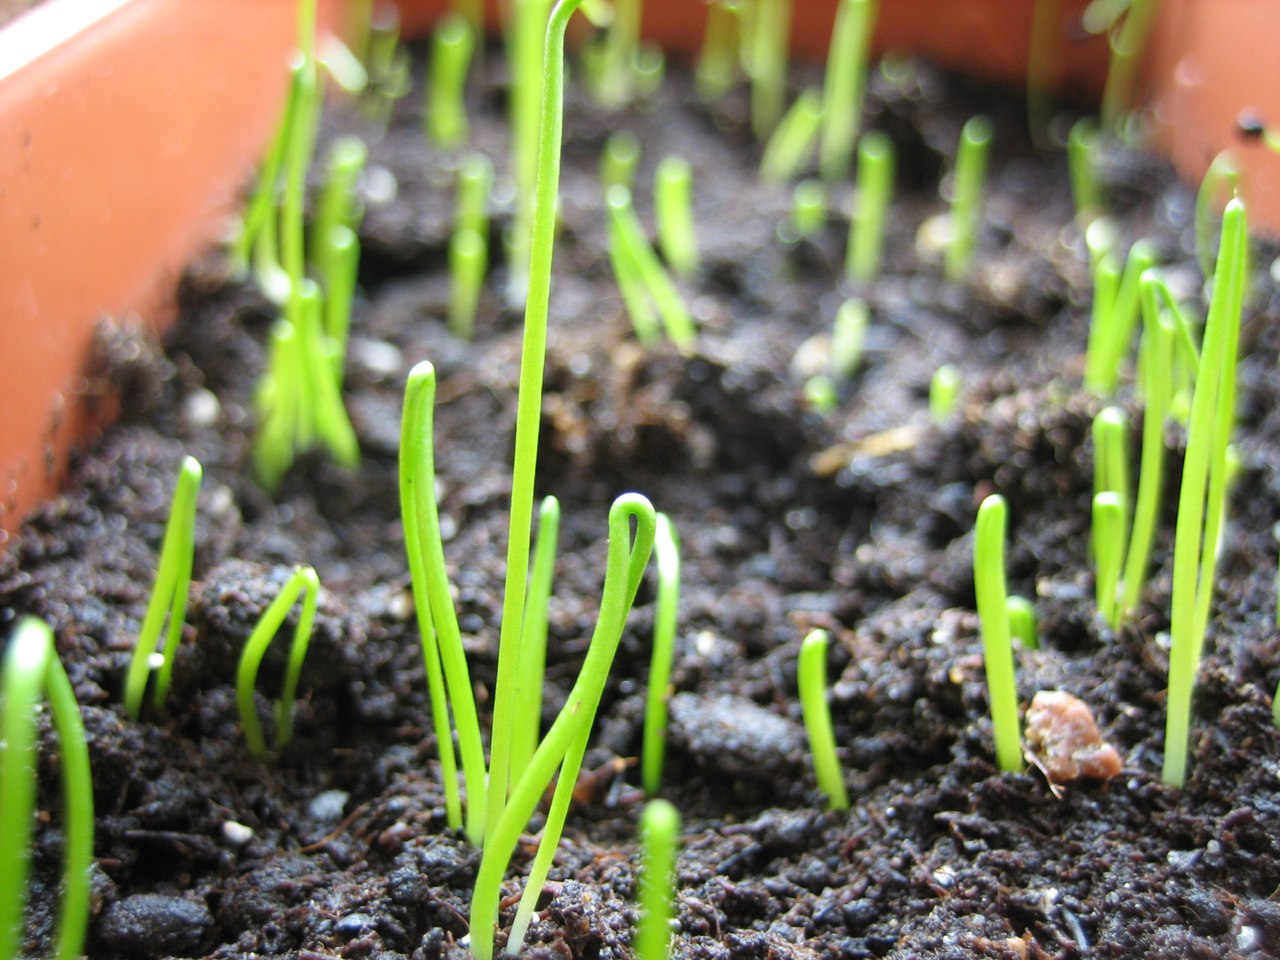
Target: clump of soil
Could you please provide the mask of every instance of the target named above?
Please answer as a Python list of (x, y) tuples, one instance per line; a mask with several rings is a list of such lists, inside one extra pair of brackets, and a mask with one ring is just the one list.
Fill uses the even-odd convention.
[[(892, 134), (901, 163), (882, 277), (862, 291), (842, 282), (848, 189), (836, 190), (830, 224), (808, 241), (779, 240), (788, 191), (759, 184), (741, 91), (713, 108), (697, 101), (686, 69), (671, 63), (662, 95), (616, 115), (570, 93), (538, 492), (558, 495), (565, 513), (551, 614), (546, 719), (559, 707), (578, 669), (598, 601), (608, 503), (625, 489), (644, 492), (679, 528), (685, 567), (664, 793), (683, 813), (675, 955), (688, 958), (1259, 957), (1280, 955), (1280, 804), (1275, 799), (1280, 743), (1268, 702), (1280, 674), (1274, 618), (1275, 518), (1280, 512), (1276, 295), (1257, 288), (1244, 329), (1236, 488), (1198, 696), (1191, 780), (1181, 791), (1160, 784), (1173, 516), (1183, 433), (1176, 425), (1152, 579), (1135, 618), (1114, 635), (1095, 616), (1087, 543), (1091, 477), (1090, 421), (1100, 402), (1079, 390), (1090, 293), (1062, 158), (1027, 147), (1016, 100), (918, 66), (872, 80), (869, 123)], [(403, 378), (415, 362), (431, 358), (440, 374), (436, 442), (447, 556), (482, 712), (494, 682), (520, 319), (500, 302), (506, 266), (497, 264), (471, 343), (446, 333), (446, 252), (457, 158), (423, 144), (413, 95), (372, 150), (370, 176), (397, 185), (394, 202), (370, 206), (345, 390), (364, 460), (354, 473), (307, 455), (270, 496), (249, 479), (254, 387), (273, 310), (216, 257), (194, 267), (181, 290), (182, 320), (159, 349), (120, 327), (103, 334), (129, 387), (124, 419), (75, 461), (73, 485), (33, 517), (0, 563), (0, 611), (46, 617), (80, 699), (90, 740), (98, 812), (92, 957), (461, 957), (478, 853), (447, 828), (398, 515), (396, 463)], [(605, 697), (583, 787), (525, 953), (541, 957), (626, 958), (634, 911), (639, 736), (653, 612), (652, 584), (643, 587)], [(1068, 691), (1089, 706), (1124, 767), (1116, 779), (1052, 784), (1033, 768), (1014, 776), (995, 770), (973, 599), (971, 531), (977, 503), (996, 490), (1010, 501), (1009, 583), (1036, 603), (1042, 649), (1017, 656), (1022, 703), (1039, 689)], [(648, 219), (652, 167), (669, 152), (693, 163), (701, 267), (683, 291), (702, 329), (693, 354), (635, 345), (608, 264), (597, 162), (606, 135), (625, 127), (645, 144), (635, 198)], [(325, 588), (291, 747), (270, 763), (249, 759), (234, 710), (233, 669), (245, 637), (293, 563), (316, 566)], [(167, 714), (130, 722), (120, 704), (123, 677), (146, 600), (174, 477), (184, 453), (203, 462), (193, 595)], [(961, 124), (981, 108), (998, 132), (977, 266), (969, 283), (947, 284), (914, 245), (916, 227), (943, 206), (935, 189)], [(1158, 161), (1121, 150), (1103, 170), (1125, 242), (1151, 235), (1181, 290), (1201, 284), (1190, 253), (1190, 196)], [(826, 813), (809, 769), (794, 680), (800, 638), (814, 625), (832, 631), (833, 718), (854, 810)], [(811, 411), (791, 359), (851, 294), (867, 298), (872, 316), (863, 363), (829, 416)], [(59, 846), (55, 760), (45, 760), (30, 916), (33, 949), (51, 928)], [(506, 162), (498, 55), (472, 98), (473, 147)], [(944, 424), (928, 418), (928, 379), (946, 361), (963, 371), (962, 403)], [(283, 672), (283, 653), (272, 651), (260, 687), (263, 711)], [(347, 115), (330, 120), (330, 134), (364, 123)], [(1126, 388), (1117, 399), (1135, 418), (1140, 405)]]

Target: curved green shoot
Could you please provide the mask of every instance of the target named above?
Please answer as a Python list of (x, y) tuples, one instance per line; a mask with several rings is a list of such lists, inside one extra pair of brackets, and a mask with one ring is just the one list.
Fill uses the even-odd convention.
[(1147, 574), (1164, 479), (1164, 424), (1168, 415), (1173, 394), (1174, 324), (1159, 308), (1156, 291), (1162, 284), (1151, 270), (1142, 277), (1141, 288), (1144, 334), (1141, 347), (1145, 405), (1143, 417), (1140, 469), (1129, 544), (1126, 554), (1116, 618), (1117, 622), (1130, 614), (1137, 606)]
[(659, 248), (664, 259), (678, 277), (688, 279), (696, 272), (699, 261), (692, 206), (692, 167), (683, 159), (674, 155), (664, 157), (655, 168), (654, 191), (654, 206)]
[(847, 175), (853, 147), (859, 128), (870, 43), (877, 11), (877, 0), (841, 0), (837, 10), (831, 38), (822, 93), (819, 169), (822, 178), (829, 182), (841, 180)]
[(456, 147), (465, 142), (470, 132), (465, 101), (465, 85), (476, 43), (476, 32), (464, 16), (454, 12), (440, 20), (433, 31), (430, 69), (424, 120), (427, 135), (435, 144), (446, 149)]
[(814, 629), (802, 641), (798, 660), (797, 679), (804, 723), (807, 733), (815, 776), (820, 790), (826, 795), (830, 809), (842, 811), (849, 809), (850, 803), (836, 749), (829, 706), (827, 700), (827, 664), (828, 633), (824, 630)]
[[(520, 836), (558, 769), (559, 778), (526, 889), (508, 945), (508, 952), (518, 951), (558, 843), (591, 728), (616, 650), (653, 546), (656, 526), (655, 511), (647, 499), (638, 494), (624, 494), (615, 500), (609, 515), (608, 556), (599, 614), (584, 663), (565, 704), (496, 817), (489, 822), (483, 853), (473, 892), (469, 919), (474, 960), (492, 960), (494, 930), (498, 917), (501, 882)], [(562, 0), (560, 9), (579, 0)], [(630, 531), (633, 519), (636, 525), (634, 537)]]
[(1177, 787), (1185, 783), (1188, 754), (1192, 695), (1206, 631), (1216, 568), (1219, 538), (1225, 517), (1228, 476), (1228, 446), (1235, 415), (1236, 365), (1240, 322), (1246, 277), (1246, 217), (1244, 203), (1234, 198), (1226, 207), (1210, 305), (1190, 415), (1175, 534), (1172, 598), (1168, 706), (1162, 779)]
[(826, 190), (822, 183), (815, 179), (807, 179), (797, 184), (793, 191), (791, 211), (791, 226), (799, 237), (812, 237), (822, 230), (826, 222)]
[(448, 582), (436, 501), (433, 438), (433, 410), (436, 382), (435, 369), (429, 362), (418, 363), (409, 373), (403, 409), (399, 472), (399, 491), (403, 530), (432, 709), (434, 729), (440, 753), (448, 822), (456, 830), (462, 823), (449, 710), (452, 706), (467, 793), (466, 833), (471, 843), (479, 845), (484, 835), (484, 806), (485, 762), (474, 696)]
[(620, 130), (609, 136), (603, 147), (600, 164), (600, 179), (602, 187), (606, 194), (611, 187), (617, 185), (631, 189), (641, 154), (641, 145), (637, 136), (629, 130)]
[(518, 657), (528, 575), (538, 439), (541, 418), (543, 380), (563, 122), (564, 38), (568, 22), (582, 0), (558, 0), (546, 24), (544, 53), (542, 58), (541, 105), (537, 146), (537, 173), (531, 224), (528, 281), (516, 415), (511, 504), (496, 684), (487, 801), (487, 823), (495, 824), (507, 801)]
[(1114, 491), (1108, 490), (1094, 494), (1092, 505), (1092, 535), (1095, 558), (1095, 594), (1098, 611), (1109, 626), (1113, 629), (1119, 626), (1120, 613), (1117, 594), (1124, 557), (1125, 507), (1123, 498)]
[(814, 88), (810, 88), (802, 92), (775, 127), (763, 151), (759, 175), (763, 182), (776, 184), (785, 182), (799, 174), (807, 164), (818, 136), (823, 118), (821, 92)]
[(64, 818), (62, 895), (53, 956), (58, 960), (77, 960), (81, 956), (90, 914), (90, 872), (93, 860), (94, 802), (89, 756), (82, 720), (74, 692), (57, 656), (52, 631), (43, 621), (28, 616), (19, 620), (5, 653), (0, 691), (3, 708), (0, 718), (0, 889), (0, 957), (19, 957), (23, 941), (23, 923), (37, 777), (36, 748), (36, 717), (42, 693), (48, 700), (60, 754)]
[(512, 742), (511, 779), (519, 780), (535, 751), (540, 731), (548, 622), (548, 606), (552, 588), (560, 522), (560, 504), (555, 496), (546, 496), (540, 505), (538, 528), (519, 654), (519, 682), (516, 714), (519, 719)]
[(941, 423), (950, 418), (957, 404), (962, 383), (962, 378), (958, 367), (953, 364), (943, 364), (936, 369), (931, 379), (929, 389), (929, 404), (930, 416), (935, 423)]
[(869, 131), (859, 138), (854, 206), (851, 217), (845, 267), (846, 277), (861, 283), (867, 283), (874, 279), (879, 270), (883, 250), (884, 226), (892, 195), (895, 159), (893, 144), (887, 135), (879, 131)]
[(636, 960), (666, 960), (670, 953), (671, 921), (673, 914), (673, 881), (682, 819), (673, 804), (661, 799), (648, 801), (641, 815), (640, 832), (642, 866), (638, 895), (640, 911), (633, 947)]
[(979, 507), (976, 524), (974, 555), (975, 591), (983, 645), (983, 654), (998, 767), (1005, 772), (1020, 772), (1023, 766), (1015, 679), (1005, 580), (1004, 548), (1007, 508), (1003, 497), (996, 494), (987, 497)]
[(667, 337), (682, 352), (690, 352), (696, 341), (696, 328), (676, 286), (649, 244), (632, 205), (630, 191), (621, 186), (612, 186), (606, 192), (606, 205), (609, 217), (610, 254), (623, 296), (639, 338), (646, 344), (656, 341), (656, 328), (652, 320), (652, 310), (640, 301), (648, 301), (661, 319)]
[(198, 494), (202, 476), (202, 468), (198, 461), (188, 455), (182, 462), (163, 538), (155, 582), (126, 677), (124, 696), (126, 711), (134, 720), (140, 716), (149, 674), (156, 665), (156, 648), (167, 612), (169, 620), (165, 646), (159, 661), (153, 692), (153, 706), (162, 709), (169, 688), (173, 661), (183, 629), (193, 562), (194, 532)]
[(342, 226), (356, 234), (363, 212), (357, 192), (357, 184), (367, 161), (367, 146), (357, 137), (345, 136), (335, 141), (329, 150), (326, 163), (326, 180), (317, 202), (316, 211), (311, 230), (312, 261), (317, 276), (331, 296), (334, 266), (333, 255), (340, 252), (333, 249), (335, 227)]
[(758, 140), (763, 140), (771, 134), (783, 113), (789, 52), (789, 42), (791, 22), (791, 0), (755, 0), (751, 14), (748, 67), (751, 84), (751, 116), (752, 130)]
[(975, 116), (965, 123), (960, 136), (953, 175), (950, 214), (950, 236), (944, 256), (944, 273), (947, 279), (957, 281), (967, 276), (971, 268), (977, 240), (982, 198), (993, 131), (990, 121), (983, 116)]
[(293, 711), (298, 683), (310, 641), (320, 586), (318, 576), (313, 568), (305, 566), (297, 568), (272, 602), (262, 614), (246, 642), (238, 666), (236, 687), (237, 705), (250, 753), (257, 759), (265, 758), (268, 751), (254, 701), (254, 691), (261, 661), (295, 602), (302, 596), (302, 606), (292, 638), (284, 683), (276, 712), (276, 749), (282, 749), (292, 739)]
[(654, 550), (658, 580), (653, 637), (642, 738), (641, 778), (645, 793), (652, 797), (660, 789), (665, 756), (667, 716), (667, 702), (670, 695), (670, 676), (677, 630), (680, 587), (680, 558), (678, 537), (674, 525), (666, 515), (657, 514)]
[(1068, 135), (1067, 146), (1068, 167), (1077, 222), (1085, 226), (1103, 212), (1103, 201), (1097, 173), (1098, 131), (1095, 121), (1091, 118), (1082, 118), (1073, 125)]
[(1034, 605), (1029, 599), (1011, 594), (1007, 599), (1006, 605), (1012, 637), (1020, 642), (1024, 650), (1031, 650), (1039, 649), (1037, 622)]

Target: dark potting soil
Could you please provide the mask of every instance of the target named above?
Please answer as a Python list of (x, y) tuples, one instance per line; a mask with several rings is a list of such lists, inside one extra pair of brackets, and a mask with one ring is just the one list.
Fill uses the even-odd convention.
[[(640, 490), (675, 521), (682, 541), (683, 580), (664, 793), (684, 816), (674, 953), (682, 958), (1280, 957), (1280, 741), (1269, 706), (1280, 672), (1275, 616), (1276, 517), (1280, 515), (1280, 330), (1273, 284), (1259, 283), (1244, 324), (1238, 447), (1241, 459), (1197, 697), (1190, 782), (1183, 790), (1161, 785), (1173, 518), (1184, 431), (1169, 425), (1170, 464), (1152, 577), (1135, 618), (1114, 635), (1096, 617), (1088, 542), (1092, 461), (1088, 427), (1100, 403), (1080, 389), (1090, 292), (1062, 154), (1030, 150), (1015, 98), (959, 84), (921, 65), (872, 77), (869, 123), (893, 135), (900, 167), (883, 276), (861, 291), (842, 282), (845, 213), (808, 241), (784, 237), (790, 190), (760, 185), (741, 90), (715, 109), (699, 104), (685, 69), (670, 64), (662, 97), (615, 115), (570, 92), (538, 488), (561, 498), (565, 516), (551, 609), (546, 721), (561, 704), (580, 662), (599, 599), (607, 506), (618, 492)], [(124, 392), (124, 417), (74, 464), (72, 485), (33, 517), (0, 562), (0, 612), (46, 617), (80, 700), (90, 740), (97, 815), (91, 957), (463, 957), (477, 852), (447, 826), (399, 520), (396, 469), (401, 393), (411, 364), (431, 358), (440, 374), (435, 443), (448, 562), (481, 710), (486, 713), (496, 658), (520, 323), (500, 299), (506, 271), (500, 262), (483, 298), (474, 343), (446, 332), (446, 250), (457, 156), (423, 145), (415, 96), (399, 104), (397, 124), (371, 147), (371, 199), (345, 393), (364, 459), (351, 473), (308, 454), (270, 496), (249, 478), (254, 388), (273, 311), (216, 257), (194, 267), (181, 289), (182, 320), (160, 346), (119, 324), (103, 328), (101, 377)], [(653, 583), (645, 583), (615, 664), (566, 834), (524, 953), (538, 957), (626, 958), (634, 917), (639, 740), (653, 616)], [(1035, 599), (1042, 648), (1017, 654), (1020, 695), (1061, 688), (1085, 700), (1124, 761), (1120, 777), (1053, 789), (1037, 770), (1003, 775), (995, 769), (973, 595), (971, 533), (977, 504), (992, 491), (1009, 499), (1008, 573), (1012, 591)], [(701, 269), (682, 289), (701, 327), (693, 354), (635, 344), (607, 261), (597, 159), (607, 134), (625, 128), (641, 138), (637, 209), (651, 223), (651, 171), (665, 153), (692, 161)], [(291, 747), (267, 763), (249, 758), (234, 706), (234, 665), (252, 625), (295, 563), (313, 563), (325, 585)], [(120, 704), (125, 669), (143, 615), (178, 464), (185, 453), (203, 462), (192, 599), (167, 714), (130, 722)], [(997, 142), (973, 279), (953, 285), (914, 240), (919, 224), (944, 207), (935, 189), (963, 121), (980, 109), (996, 122)], [(1103, 168), (1123, 242), (1153, 236), (1179, 290), (1196, 292), (1190, 193), (1146, 154), (1114, 150)], [(827, 813), (808, 766), (794, 672), (800, 639), (813, 626), (831, 630), (831, 708), (853, 810)], [(797, 352), (855, 294), (872, 309), (864, 360), (829, 416), (807, 407)], [(60, 851), (55, 759), (45, 751), (29, 920), (34, 950), (48, 937)], [(492, 55), (472, 100), (473, 146), (505, 165), (500, 59)], [(927, 415), (928, 380), (941, 363), (957, 364), (964, 380), (959, 410), (940, 425)], [(263, 712), (280, 679), (284, 655), (273, 650), (259, 686)], [(533, 844), (520, 848), (507, 892), (517, 893)], [(1140, 408), (1127, 388), (1118, 397), (1136, 425)], [(330, 129), (369, 130), (360, 118), (342, 117)]]

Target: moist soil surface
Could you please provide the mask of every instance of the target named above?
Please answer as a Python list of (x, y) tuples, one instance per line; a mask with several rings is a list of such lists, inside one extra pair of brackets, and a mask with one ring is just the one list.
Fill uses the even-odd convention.
[[(1237, 474), (1196, 702), (1189, 783), (1181, 790), (1161, 784), (1173, 525), (1185, 431), (1174, 422), (1152, 575), (1136, 614), (1116, 633), (1097, 616), (1088, 548), (1092, 477), (1091, 418), (1103, 403), (1080, 389), (1090, 289), (1062, 152), (1031, 149), (1016, 96), (964, 84), (917, 63), (872, 73), (868, 122), (893, 136), (900, 163), (882, 276), (861, 290), (842, 280), (849, 188), (835, 189), (828, 226), (808, 240), (788, 235), (789, 188), (760, 184), (744, 90), (705, 107), (682, 66), (670, 63), (661, 98), (609, 113), (570, 87), (537, 494), (557, 494), (565, 511), (550, 622), (545, 724), (576, 676), (599, 602), (608, 505), (619, 492), (642, 491), (677, 525), (684, 567), (663, 793), (683, 814), (674, 954), (686, 958), (1280, 957), (1280, 741), (1269, 706), (1280, 672), (1275, 606), (1280, 331), (1272, 283), (1258, 282), (1243, 326)], [(123, 417), (74, 462), (68, 491), (34, 515), (0, 561), (0, 612), (46, 617), (79, 698), (90, 742), (97, 814), (91, 957), (463, 957), (478, 852), (447, 824), (398, 510), (396, 465), (402, 392), (409, 367), (430, 358), (440, 374), (435, 438), (446, 555), (483, 721), (490, 710), (502, 588), (521, 318), (504, 304), (500, 234), (510, 203), (500, 186), (491, 245), (497, 259), (470, 343), (447, 332), (447, 247), (457, 155), (423, 144), (416, 94), (401, 102), (385, 137), (357, 114), (329, 119), (327, 134), (359, 130), (372, 140), (361, 279), (344, 390), (363, 458), (351, 472), (308, 453), (270, 495), (251, 479), (254, 395), (274, 310), (216, 256), (194, 267), (181, 288), (181, 320), (159, 345), (121, 323), (105, 323), (89, 390), (121, 394)], [(627, 958), (635, 915), (640, 734), (654, 611), (653, 580), (642, 586), (607, 687), (569, 823), (524, 954), (539, 957)], [(1034, 765), (1010, 775), (995, 768), (971, 571), (976, 505), (993, 491), (1009, 500), (1009, 589), (1035, 601), (1041, 647), (1016, 654), (1021, 704), (1039, 690), (1066, 690), (1087, 702), (1124, 765), (1116, 778), (1052, 786)], [(694, 351), (636, 344), (607, 261), (598, 161), (606, 135), (626, 128), (642, 141), (636, 208), (650, 225), (652, 168), (668, 152), (692, 162), (701, 268), (681, 289), (701, 329)], [(291, 746), (266, 763), (249, 757), (234, 704), (236, 658), (256, 619), (296, 563), (314, 564), (324, 585)], [(145, 608), (178, 464), (187, 453), (203, 463), (191, 601), (166, 713), (131, 721), (120, 704), (124, 675)], [(1122, 244), (1152, 236), (1175, 289), (1199, 302), (1190, 192), (1143, 152), (1109, 149), (1101, 168)], [(976, 264), (966, 283), (947, 282), (918, 227), (945, 207), (937, 188), (963, 121), (980, 109), (994, 120), (996, 143)], [(853, 809), (830, 813), (811, 775), (795, 682), (799, 641), (814, 626), (830, 630), (830, 704)], [(806, 367), (842, 300), (862, 296), (872, 315), (861, 365), (826, 415), (805, 402)], [(31, 952), (47, 947), (61, 846), (56, 762), (45, 749), (29, 918)], [(472, 145), (506, 166), (502, 63), (492, 50), (472, 95)], [(957, 365), (964, 382), (956, 411), (938, 423), (928, 413), (929, 378), (941, 363)], [(257, 687), (264, 723), (283, 671), (283, 652), (273, 649)], [(519, 892), (542, 814), (516, 855), (507, 893)], [(1127, 384), (1113, 399), (1139, 424), (1141, 406)]]

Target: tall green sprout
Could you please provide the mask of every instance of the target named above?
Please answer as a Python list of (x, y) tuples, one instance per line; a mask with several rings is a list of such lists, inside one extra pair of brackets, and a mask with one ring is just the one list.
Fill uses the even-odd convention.
[(784, 182), (801, 173), (808, 164), (814, 144), (819, 134), (823, 113), (821, 92), (811, 87), (802, 92), (773, 129), (762, 154), (760, 175), (763, 182), (776, 184)]
[(950, 217), (950, 236), (944, 256), (944, 273), (948, 280), (961, 280), (969, 273), (976, 246), (989, 151), (993, 133), (992, 125), (985, 117), (977, 116), (966, 122), (960, 136), (953, 175)]
[(871, 37), (877, 12), (877, 0), (841, 0), (837, 10), (830, 45), (822, 94), (822, 126), (819, 150), (819, 171), (824, 180), (831, 182), (841, 180), (847, 175), (853, 147), (858, 133)]
[(879, 271), (883, 247), (885, 221), (892, 195), (895, 161), (892, 140), (880, 131), (869, 131), (860, 138), (858, 144), (856, 182), (845, 263), (845, 276), (860, 283), (870, 283)]
[(690, 278), (698, 268), (699, 258), (693, 218), (692, 191), (692, 169), (687, 161), (677, 156), (667, 156), (662, 159), (654, 170), (654, 205), (659, 247), (664, 258), (676, 275), (684, 279)]
[(641, 777), (645, 791), (650, 797), (657, 793), (661, 785), (666, 743), (667, 703), (677, 627), (680, 586), (680, 562), (679, 543), (674, 525), (665, 514), (657, 514), (654, 548), (658, 581), (654, 627), (642, 738)]
[(640, 914), (633, 946), (636, 960), (666, 960), (670, 953), (671, 928), (670, 923), (673, 913), (673, 882), (681, 823), (680, 816), (675, 807), (664, 799), (648, 801), (641, 815), (640, 828), (642, 867), (638, 894)]
[(1207, 626), (1217, 562), (1219, 539), (1225, 518), (1228, 477), (1228, 445), (1235, 419), (1236, 371), (1239, 331), (1246, 278), (1246, 216), (1243, 202), (1233, 198), (1224, 212), (1222, 234), (1198, 373), (1191, 408), (1175, 532), (1168, 702), (1163, 780), (1180, 787), (1186, 780), (1192, 694)]
[(826, 796), (831, 809), (843, 811), (849, 809), (849, 799), (836, 749), (829, 706), (827, 702), (827, 673), (826, 660), (829, 634), (823, 630), (812, 630), (802, 641), (797, 670), (798, 690), (816, 779), (819, 787)]
[(1111, 59), (1105, 83), (1102, 101), (1102, 118), (1105, 127), (1114, 132), (1121, 132), (1122, 122), (1132, 103), (1134, 86), (1140, 58), (1144, 50), (1159, 4), (1158, 0), (1129, 0), (1127, 11), (1118, 26), (1113, 26), (1109, 36)]
[(424, 122), (427, 135), (434, 143), (443, 148), (457, 147), (465, 142), (469, 134), (469, 124), (466, 110), (465, 91), (466, 81), (478, 34), (463, 15), (454, 13), (441, 20), (436, 26), (432, 40), (432, 52)]
[(791, 0), (754, 0), (751, 17), (748, 71), (751, 81), (751, 121), (754, 134), (760, 140), (767, 138), (781, 118), (784, 108), (791, 22)]
[(0, 838), (0, 958), (19, 957), (23, 943), (24, 914), (37, 781), (37, 708), (42, 695), (47, 699), (58, 744), (63, 798), (63, 888), (53, 956), (58, 960), (77, 960), (81, 957), (90, 915), (91, 869), (93, 860), (94, 802), (89, 756), (84, 729), (74, 691), (58, 659), (51, 630), (43, 621), (27, 616), (19, 621), (8, 643), (0, 683)]
[(989, 495), (980, 506), (977, 518), (974, 545), (974, 576), (977, 607), (981, 628), (983, 655), (998, 766), (1005, 772), (1020, 772), (1023, 767), (1017, 697), (1005, 580), (1004, 547), (1007, 509), (1003, 496)]

